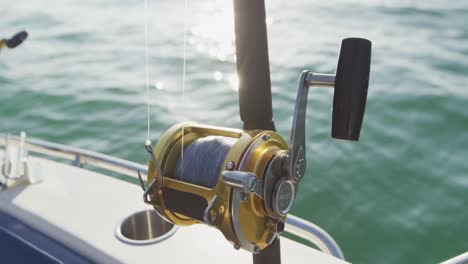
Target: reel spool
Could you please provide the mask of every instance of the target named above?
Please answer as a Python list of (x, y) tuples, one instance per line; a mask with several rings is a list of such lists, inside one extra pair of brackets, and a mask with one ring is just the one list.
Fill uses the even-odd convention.
[(339, 139), (358, 140), (362, 122), (367, 94), (370, 65), (371, 42), (364, 39), (351, 38), (343, 40), (336, 75), (327, 75), (304, 71), (300, 79), (289, 145), (277, 132), (261, 130), (246, 130), (209, 126), (192, 122), (176, 124), (162, 135), (153, 151), (150, 142), (146, 147), (152, 158), (148, 168), (148, 188), (143, 185), (145, 202), (153, 205), (156, 211), (169, 222), (183, 226), (202, 223), (218, 228), (236, 249), (242, 248), (255, 254), (270, 245), (284, 229), (285, 219), (292, 207), (299, 183), (306, 171), (305, 124), (308, 88), (315, 86), (335, 86), (333, 110), (332, 136)]
[[(226, 128), (208, 126), (195, 123), (181, 123), (170, 128), (160, 139), (154, 152), (164, 174), (162, 187), (158, 192), (150, 194), (151, 199), (156, 201), (155, 208), (159, 213), (172, 223), (179, 225), (189, 225), (202, 222), (220, 229), (228, 240), (241, 247), (253, 252), (263, 249), (276, 237), (278, 232), (282, 230), (287, 209), (280, 206), (287, 203), (291, 207), (294, 196), (286, 197), (281, 197), (279, 192), (274, 199), (272, 192), (263, 194), (263, 184), (272, 184), (271, 176), (266, 173), (272, 160), (276, 157), (287, 158), (288, 144), (276, 133), (272, 131), (248, 131)], [(156, 177), (156, 171), (152, 161), (148, 175), (148, 182)], [(182, 139), (184, 147), (183, 160), (181, 156)], [(275, 206), (270, 202), (276, 201)], [(269, 215), (268, 211), (275, 212)]]

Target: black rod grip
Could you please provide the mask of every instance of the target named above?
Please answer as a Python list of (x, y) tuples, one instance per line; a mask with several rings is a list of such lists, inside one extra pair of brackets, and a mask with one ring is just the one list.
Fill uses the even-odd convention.
[(14, 48), (18, 46), (27, 38), (28, 34), (26, 31), (22, 31), (20, 32), (19, 32), (9, 39), (7, 40), (6, 45), (9, 48)]
[(350, 140), (359, 140), (359, 137), (365, 109), (369, 80), (371, 56), (371, 43), (369, 40), (360, 38), (347, 38), (342, 41), (338, 64), (336, 73), (334, 97), (333, 102), (332, 131), (332, 137), (339, 139)]
[(268, 50), (265, 5), (265, 0), (233, 0), (234, 6), (235, 37), (237, 66), (237, 71), (239, 78), (239, 94), (240, 116), (246, 130), (258, 129), (267, 130), (275, 130), (273, 121), (272, 100), (270, 74)]

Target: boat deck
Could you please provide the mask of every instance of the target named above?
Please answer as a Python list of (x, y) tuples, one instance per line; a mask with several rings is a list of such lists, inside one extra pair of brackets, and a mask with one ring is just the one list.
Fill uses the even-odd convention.
[[(195, 225), (187, 227), (179, 227), (173, 235), (157, 243), (146, 245), (130, 245), (116, 238), (115, 231), (121, 221), (133, 213), (151, 208), (142, 202), (142, 192), (139, 186), (117, 179), (84, 169), (36, 157), (30, 157), (29, 162), (34, 174), (41, 174), (45, 180), (36, 184), (19, 186), (0, 192), (0, 211), (9, 215), (35, 230), (47, 235), (92, 262), (107, 263), (143, 263), (147, 261), (163, 263), (251, 263), (252, 255), (244, 250), (235, 251), (218, 230), (202, 225)], [(347, 263), (309, 247), (286, 238), (281, 238), (282, 263)], [(0, 151), (0, 158), (4, 155)]]

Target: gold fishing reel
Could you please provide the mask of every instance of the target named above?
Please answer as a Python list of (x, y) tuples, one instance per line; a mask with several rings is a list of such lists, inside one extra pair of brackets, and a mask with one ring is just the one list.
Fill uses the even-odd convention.
[[(236, 249), (242, 248), (256, 254), (271, 244), (284, 229), (286, 217), (292, 207), (298, 189), (298, 185), (306, 170), (305, 124), (308, 88), (314, 86), (335, 86), (333, 109), (332, 137), (350, 140), (358, 140), (363, 117), (366, 99), (370, 66), (370, 41), (362, 39), (347, 39), (343, 41), (336, 75), (320, 74), (304, 71), (300, 79), (289, 145), (277, 132), (264, 130), (243, 130), (211, 126), (190, 122), (177, 124), (168, 129), (160, 138), (153, 152), (151, 143), (147, 142), (146, 147), (151, 156), (148, 172), (147, 187), (142, 183), (145, 202), (154, 206), (155, 210), (169, 222), (183, 226), (201, 223), (217, 228)], [(360, 53), (350, 61), (346, 55)]]
[[(241, 247), (255, 253), (269, 245), (284, 228), (284, 219), (293, 204), (296, 184), (287, 178), (286, 166), (288, 155), (288, 145), (279, 134), (272, 131), (254, 130), (250, 131), (202, 125), (195, 123), (182, 123), (174, 126), (162, 135), (154, 151), (154, 155), (163, 173), (162, 186), (157, 192), (148, 193), (158, 213), (174, 224), (181, 225), (189, 225), (197, 223), (204, 223), (219, 229), (237, 248)], [(148, 174), (148, 183), (159, 176), (155, 164), (150, 162)]]

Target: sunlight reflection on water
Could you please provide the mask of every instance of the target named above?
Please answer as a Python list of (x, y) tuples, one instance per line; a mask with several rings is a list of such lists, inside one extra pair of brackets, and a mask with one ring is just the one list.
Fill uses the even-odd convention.
[[(293, 213), (319, 224), (334, 236), (352, 263), (436, 263), (467, 248), (463, 237), (468, 237), (466, 204), (468, 131), (468, 66), (467, 1), (407, 0), (363, 0), (298, 1), (267, 0), (267, 17), (275, 125), (280, 134), (288, 139), (299, 74), (304, 69), (332, 73), (335, 69), (341, 39), (350, 36), (366, 37), (374, 41), (368, 102), (360, 142), (353, 145), (329, 139), (332, 91), (310, 91), (307, 116), (308, 172), (298, 193)], [(150, 98), (146, 98), (143, 1), (137, 0), (38, 0), (2, 1), (0, 32), (7, 35), (24, 27), (30, 31), (30, 37), (20, 49), (0, 53), (0, 132), (27, 131), (31, 136), (93, 150), (142, 163), (148, 162), (142, 147), (146, 134), (146, 101), (151, 102), (152, 138), (156, 140), (161, 133), (176, 122), (188, 119), (215, 125), (241, 128), (237, 94), (238, 84), (235, 61), (232, 0), (189, 0), (186, 99), (181, 107), (183, 47), (183, 1), (148, 1), (151, 18), (149, 28), (150, 81), (151, 87)]]

